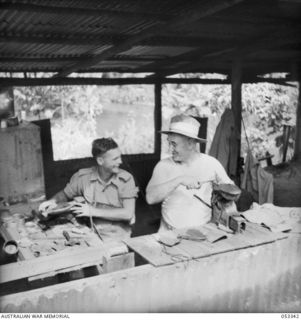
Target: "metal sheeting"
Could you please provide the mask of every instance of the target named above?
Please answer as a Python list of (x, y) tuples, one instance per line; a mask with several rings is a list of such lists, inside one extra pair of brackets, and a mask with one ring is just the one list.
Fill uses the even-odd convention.
[(1, 312), (291, 312), (301, 311), (301, 237), (291, 236), (287, 239), (269, 244), (242, 250), (238, 250), (201, 259), (158, 268), (148, 265), (118, 272), (80, 280), (32, 291), (1, 297), (0, 302)]
[[(2, 60), (0, 71), (38, 71), (51, 69), (65, 74), (79, 70), (88, 72), (97, 70), (95, 65), (100, 62), (104, 65), (103, 70), (110, 70), (110, 64), (106, 62), (126, 51), (134, 57), (141, 55), (159, 55), (167, 60), (156, 65), (156, 59), (150, 61), (148, 71), (171, 74), (179, 72), (207, 72), (209, 64), (211, 72), (230, 73), (232, 56), (241, 55), (241, 48), (245, 48), (244, 61), (265, 61), (258, 68), (258, 74), (277, 70), (270, 66), (271, 58), (277, 59), (278, 65), (286, 63), (285, 71), (290, 72), (292, 63), (296, 63), (296, 56), (291, 52), (293, 44), (299, 50), (300, 26), (300, 4), (289, 1), (251, 1), (235, 0), (227, 1), (219, 0), (215, 1), (151, 0), (138, 1), (104, 0), (100, 1), (94, 0), (20, 0), (16, 1), (0, 0), (0, 40), (5, 44), (0, 46), (0, 57), (7, 58), (38, 57), (43, 58), (47, 54), (54, 60), (61, 55), (80, 57), (71, 71), (67, 62), (62, 69), (61, 65), (55, 66), (54, 62), (51, 66), (45, 61), (37, 66), (27, 60), (14, 66)], [(145, 67), (133, 62), (126, 65), (114, 66), (113, 70), (139, 72)], [(247, 57), (254, 52), (259, 52), (259, 59), (255, 56)], [(252, 68), (244, 68), (245, 72), (254, 73)], [(177, 61), (168, 59), (176, 56), (180, 59)], [(191, 53), (189, 60), (185, 57), (186, 53)], [(91, 60), (87, 59), (89, 55), (93, 56)], [(279, 39), (274, 37), (280, 33)], [(262, 42), (255, 42), (263, 38)]]

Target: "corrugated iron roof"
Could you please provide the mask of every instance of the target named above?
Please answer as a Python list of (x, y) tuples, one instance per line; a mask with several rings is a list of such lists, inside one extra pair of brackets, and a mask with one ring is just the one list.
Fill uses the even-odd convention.
[[(205, 0), (147, 0), (141, 1), (97, 0), (18, 0), (14, 1), (0, 0), (0, 72), (26, 72), (49, 71), (58, 72), (60, 76), (66, 76), (73, 72), (98, 72), (112, 70), (122, 72), (139, 72), (143, 71), (156, 72), (162, 75), (190, 72), (221, 72), (229, 75), (233, 60), (238, 58), (244, 60), (244, 72), (251, 75), (274, 71), (291, 72), (293, 64), (300, 70), (301, 43), (301, 2), (294, 0)], [(127, 55), (128, 61), (120, 61), (121, 55)], [(61, 58), (70, 58), (72, 62), (66, 61)]]

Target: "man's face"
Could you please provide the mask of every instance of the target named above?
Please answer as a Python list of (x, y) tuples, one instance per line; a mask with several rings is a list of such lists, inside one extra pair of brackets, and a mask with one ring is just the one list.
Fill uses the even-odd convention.
[(188, 140), (186, 137), (176, 134), (169, 134), (167, 139), (168, 141), (173, 160), (177, 162), (181, 162), (186, 160), (190, 153), (190, 148)]
[(119, 167), (122, 162), (121, 155), (119, 148), (117, 148), (109, 150), (97, 159), (98, 164), (102, 166), (105, 171), (116, 174), (119, 172)]

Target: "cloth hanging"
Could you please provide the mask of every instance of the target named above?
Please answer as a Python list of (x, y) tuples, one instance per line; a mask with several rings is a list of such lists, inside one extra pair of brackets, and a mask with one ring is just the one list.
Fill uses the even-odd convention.
[(216, 129), (215, 133), (210, 149), (209, 154), (219, 160), (225, 169), (228, 174), (231, 178), (235, 177), (237, 172), (238, 148), (238, 141), (239, 137), (237, 131), (235, 127), (234, 117), (233, 113), (231, 109), (226, 109), (222, 115), (219, 123)]
[(273, 185), (273, 175), (267, 172), (262, 168), (258, 162), (253, 156), (251, 150), (249, 149), (246, 157), (244, 174), (242, 179), (241, 188), (246, 190), (250, 192), (253, 196), (254, 200), (260, 204), (267, 203), (273, 203), (274, 188)]

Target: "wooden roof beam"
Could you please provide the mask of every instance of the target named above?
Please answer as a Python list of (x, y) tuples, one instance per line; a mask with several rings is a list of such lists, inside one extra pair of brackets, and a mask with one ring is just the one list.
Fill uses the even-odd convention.
[[(93, 57), (80, 64), (75, 64), (67, 68), (61, 72), (56, 75), (56, 77), (64, 77), (79, 69), (86, 68), (121, 52), (128, 50), (135, 44), (147, 38), (155, 35), (161, 32), (162, 28), (162, 23), (148, 28), (124, 41), (122, 41), (114, 47), (108, 49), (100, 54)], [(201, 2), (200, 4), (196, 5), (190, 13), (185, 12), (185, 16), (181, 19), (181, 17), (177, 17), (169, 20), (166, 24), (174, 27), (183, 27), (196, 21), (202, 18), (206, 17), (230, 7), (245, 0), (212, 0), (205, 3)]]
[(7, 86), (37, 86), (60, 85), (127, 85), (144, 84), (153, 85), (158, 81), (162, 83), (182, 83), (217, 84), (230, 84), (229, 80), (213, 79), (207, 79), (191, 78), (187, 79), (175, 78), (164, 78), (153, 80), (155, 79), (137, 78), (95, 78), (77, 77), (55, 78), (50, 78), (0, 78), (0, 87), (4, 85)]
[[(79, 77), (75, 78), (71, 77), (67, 78), (18, 78), (14, 77), (8, 78), (0, 78), (0, 87), (5, 86), (5, 87), (16, 86), (30, 86), (75, 85), (138, 85), (136, 84), (153, 85), (156, 83), (179, 84), (185, 84), (222, 85), (227, 85), (231, 84), (230, 78), (224, 79), (212, 79), (190, 78), (159, 78), (155, 79), (151, 78), (93, 78)], [(255, 76), (242, 76), (242, 83), (255, 83), (266, 82), (296, 87), (294, 85), (287, 82), (287, 79), (264, 78)]]

